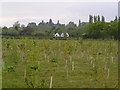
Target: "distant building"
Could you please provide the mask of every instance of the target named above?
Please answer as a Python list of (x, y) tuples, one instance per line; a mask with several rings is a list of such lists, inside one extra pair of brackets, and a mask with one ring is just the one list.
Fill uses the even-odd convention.
[(69, 34), (67, 33), (61, 33), (61, 35), (58, 33), (57, 33), (53, 35), (55, 36), (53, 37), (69, 37)]

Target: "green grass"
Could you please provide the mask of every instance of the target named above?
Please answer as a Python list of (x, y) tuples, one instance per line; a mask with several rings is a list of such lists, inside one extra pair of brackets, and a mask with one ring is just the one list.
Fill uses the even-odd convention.
[[(114, 88), (118, 87), (118, 42), (115, 40), (95, 40), (91, 39), (81, 40), (83, 39), (76, 40), (70, 39), (72, 40), (60, 40), (38, 39), (30, 39), (26, 38), (18, 39), (7, 39), (3, 38), (2, 45), (3, 59), (5, 63), (5, 67), (3, 69), (3, 75), (2, 79), (3, 79), (2, 85), (3, 83), (3, 88), (31, 88), (34, 86), (34, 88), (49, 88), (51, 75), (52, 77), (53, 75), (53, 83), (52, 87), (55, 88)], [(28, 86), (24, 79), (25, 73), (25, 69), (26, 71), (26, 75), (28, 82)], [(74, 66), (75, 68), (76, 69), (72, 70), (72, 62), (74, 62)], [(107, 63), (106, 66), (106, 70), (105, 67), (105, 62)], [(66, 60), (67, 62), (67, 69), (66, 67)], [(15, 68), (8, 68), (12, 66)], [(108, 68), (109, 70), (109, 77), (108, 74)], [(68, 77), (67, 75), (67, 71), (68, 69)], [(29, 85), (32, 83), (33, 85)]]

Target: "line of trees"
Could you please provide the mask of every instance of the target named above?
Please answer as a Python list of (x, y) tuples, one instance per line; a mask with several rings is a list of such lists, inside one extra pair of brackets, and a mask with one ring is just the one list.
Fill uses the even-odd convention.
[(107, 39), (105, 38), (112, 39), (118, 39), (118, 21), (120, 21), (120, 18), (119, 18), (116, 16), (114, 20), (109, 22), (107, 22), (105, 21), (105, 17), (103, 16), (99, 17), (101, 16), (97, 15), (99, 16), (95, 16), (89, 15), (89, 22), (81, 22), (81, 20), (79, 20), (79, 22), (78, 27), (74, 22), (70, 21), (67, 25), (63, 24), (60, 24), (59, 19), (55, 25), (52, 20), (51, 18), (48, 22), (44, 22), (43, 19), (37, 26), (35, 22), (28, 23), (28, 25), (27, 26), (23, 25), (20, 25), (20, 23), (18, 21), (13, 24), (13, 26), (8, 28), (9, 27), (4, 26), (2, 29), (2, 35), (17, 36), (27, 36), (25, 35), (34, 36), (39, 36), (44, 37), (53, 36), (53, 34), (58, 33), (66, 32), (70, 34), (70, 37), (77, 37), (90, 38), (99, 39), (97, 38)]

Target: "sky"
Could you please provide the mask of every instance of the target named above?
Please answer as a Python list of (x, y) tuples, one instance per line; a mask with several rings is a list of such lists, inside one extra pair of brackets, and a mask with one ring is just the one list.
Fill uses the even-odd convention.
[(26, 25), (31, 22), (36, 22), (36, 24), (40, 23), (43, 19), (46, 22), (48, 22), (50, 18), (52, 19), (54, 23), (57, 23), (58, 19), (62, 24), (67, 24), (71, 21), (76, 22), (74, 23), (78, 24), (79, 19), (84, 22), (88, 22), (88, 17), (91, 13), (91, 15), (96, 15), (105, 16), (106, 20), (107, 21), (114, 20), (115, 16), (118, 16), (118, 2), (114, 2), (110, 1), (112, 2), (0, 2), (0, 25), (1, 27), (5, 26), (10, 27), (15, 23), (13, 22), (19, 21), (21, 25), (22, 24)]

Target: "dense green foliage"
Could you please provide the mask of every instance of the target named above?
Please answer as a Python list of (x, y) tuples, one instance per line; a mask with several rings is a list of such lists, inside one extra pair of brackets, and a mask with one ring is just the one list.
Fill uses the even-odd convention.
[(101, 16), (95, 16), (89, 15), (89, 22), (81, 22), (81, 20), (79, 20), (79, 22), (78, 27), (74, 22), (70, 21), (67, 25), (63, 24), (60, 24), (59, 21), (55, 24), (53, 22), (51, 18), (49, 21), (50, 22), (44, 22), (42, 19), (42, 23), (41, 21), (37, 26), (35, 22), (28, 23), (28, 25), (27, 26), (21, 25), (20, 24), (17, 20), (13, 26), (14, 27), (3, 27), (2, 29), (2, 33), (3, 35), (16, 36), (33, 36), (48, 37), (52, 37), (53, 35), (53, 34), (57, 33), (62, 34), (60, 33), (64, 33), (66, 32), (70, 34), (70, 37), (79, 37), (88, 38), (92, 38), (96, 39), (99, 38), (106, 39), (104, 38), (111, 39), (118, 39), (118, 19), (119, 18), (115, 17), (115, 20), (110, 22), (105, 22), (105, 17), (103, 16), (99, 17)]
[(60, 40), (40, 39), (36, 38), (32, 39), (27, 38), (27, 37), (19, 39), (17, 39), (3, 38), (2, 42), (3, 60), (5, 64), (3, 67), (3, 88), (49, 88), (50, 86), (50, 80), (51, 76), (53, 77), (53, 81), (52, 86), (54, 88), (117, 88), (118, 86), (118, 44), (117, 40), (103, 40), (87, 39), (83, 40), (83, 39), (76, 40), (70, 39), (72, 40)]

